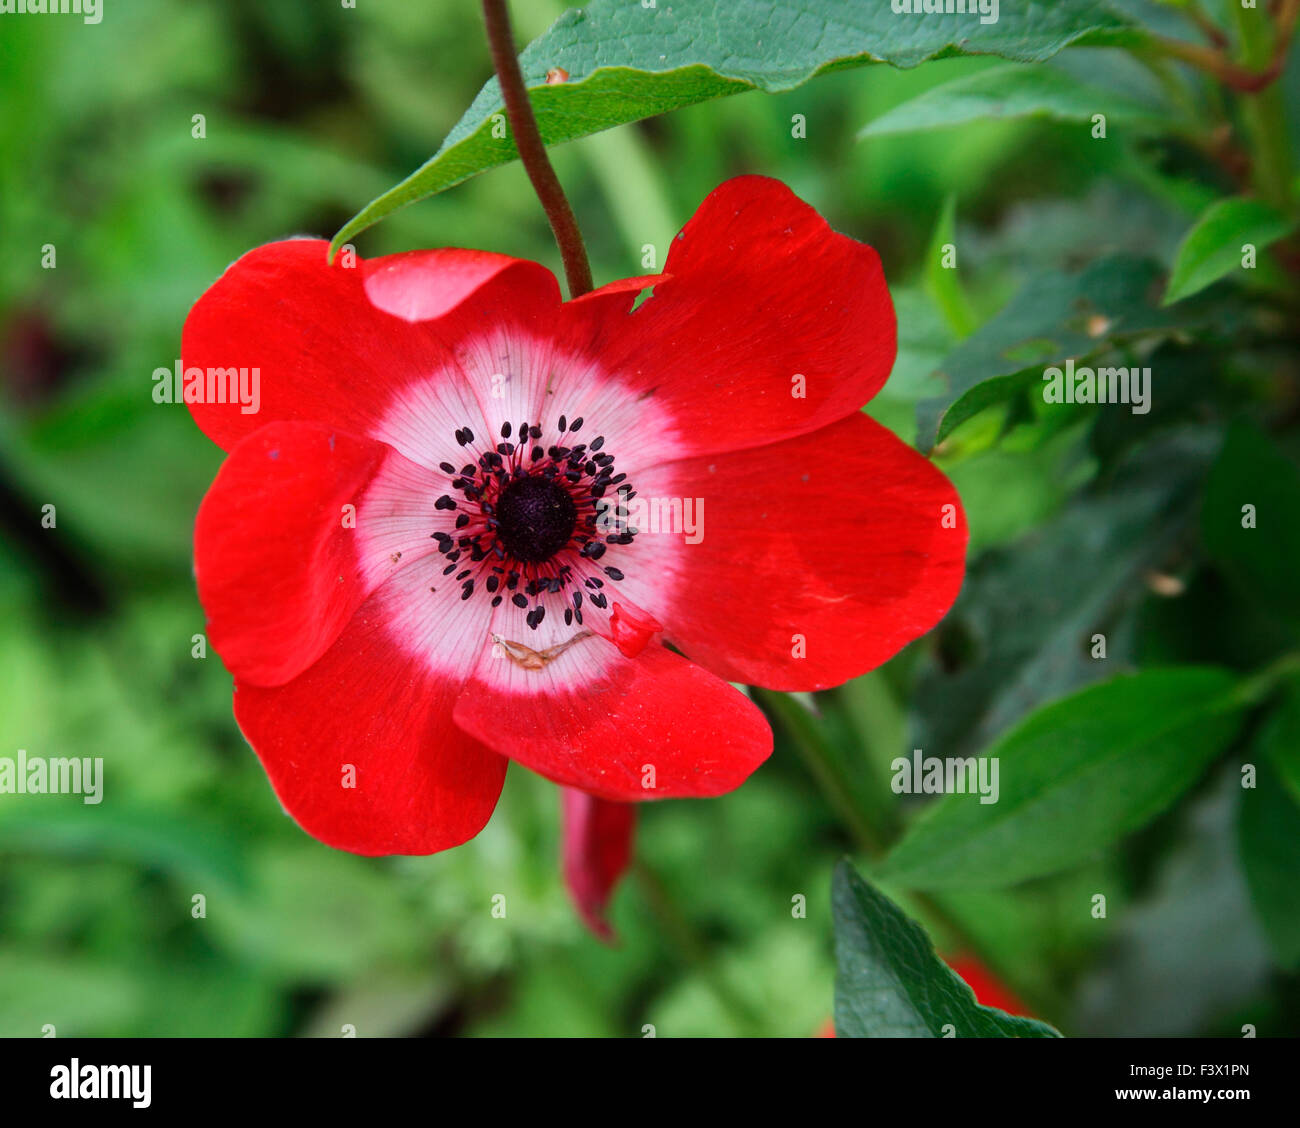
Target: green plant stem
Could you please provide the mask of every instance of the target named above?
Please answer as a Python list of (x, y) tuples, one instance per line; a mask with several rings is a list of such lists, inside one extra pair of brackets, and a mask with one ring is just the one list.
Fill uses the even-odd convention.
[(1257, 705), (1269, 697), (1281, 681), (1295, 674), (1300, 674), (1300, 652), (1288, 652), (1239, 683), (1231, 693), (1231, 700), (1251, 706)]
[[(784, 693), (756, 688), (752, 692), (781, 723), (828, 803), (841, 819), (859, 849), (872, 860), (880, 859), (891, 844), (861, 813), (828, 745), (815, 720), (799, 702)], [(1024, 981), (1023, 977), (971, 933), (947, 907), (930, 895), (910, 890), (908, 894), (911, 905), (944, 931), (957, 948), (973, 954), (986, 967), (1005, 982), (1040, 1017), (1057, 1011), (1057, 1000), (1047, 997)]]
[(516, 53), (506, 0), (482, 0), (484, 20), (492, 58), (516, 147), (523, 165), (546, 214), (562, 257), (570, 298), (578, 297), (594, 288), (591, 269), (577, 220), (550, 161), (535, 119)]
[(756, 698), (779, 719), (808, 770), (829, 804), (848, 830), (860, 849), (873, 858), (880, 857), (886, 849), (884, 838), (862, 813), (820, 730), (807, 710), (788, 694), (757, 688), (752, 691)]
[[(1254, 185), (1262, 197), (1279, 207), (1286, 208), (1290, 197), (1291, 157), (1282, 89), (1274, 82), (1257, 90), (1242, 94), (1242, 117), (1252, 148)], [(1266, 25), (1261, 11), (1242, 9), (1239, 4), (1232, 5), (1240, 38), (1243, 61), (1247, 67), (1280, 75), (1300, 10), (1300, 0), (1282, 0), (1275, 28)]]
[(1221, 49), (1226, 47), (1229, 43), (1228, 36), (1213, 20), (1204, 9), (1198, 0), (1190, 0), (1183, 9), (1185, 14), (1198, 28), (1210, 42), (1214, 46)]
[(1276, 34), (1270, 38), (1258, 22), (1259, 10), (1233, 6), (1238, 18), (1238, 27), (1244, 48), (1244, 64), (1229, 58), (1222, 43), (1209, 47), (1179, 39), (1154, 36), (1148, 46), (1159, 53), (1204, 70), (1225, 85), (1241, 92), (1259, 92), (1275, 83), (1285, 68), (1287, 54), (1300, 12), (1300, 0), (1279, 0), (1277, 8)]
[(707, 948), (690, 923), (677, 907), (662, 880), (641, 858), (633, 862), (631, 872), (651, 910), (659, 921), (664, 934), (676, 948), (683, 963), (695, 968), (741, 1030), (756, 1036), (764, 1031), (761, 1017), (747, 1001), (739, 995), (711, 962)]

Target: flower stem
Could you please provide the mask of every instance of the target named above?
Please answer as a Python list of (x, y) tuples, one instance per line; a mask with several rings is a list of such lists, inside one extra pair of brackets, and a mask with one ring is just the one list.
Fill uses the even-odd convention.
[[(1247, 9), (1246, 23), (1238, 22), (1245, 48), (1246, 64), (1242, 65), (1226, 56), (1226, 43), (1219, 39), (1213, 48), (1156, 35), (1150, 46), (1159, 53), (1174, 58), (1205, 71), (1227, 86), (1244, 93), (1258, 93), (1270, 86), (1281, 76), (1300, 12), (1300, 0), (1279, 0), (1277, 7), (1276, 34), (1272, 50), (1258, 50), (1257, 45), (1262, 42), (1261, 33), (1247, 22), (1254, 17), (1255, 9)], [(1243, 9), (1236, 8), (1239, 18)]]
[(838, 767), (822, 733), (812, 717), (800, 703), (785, 693), (755, 688), (753, 694), (772, 713), (777, 716), (826, 800), (846, 827), (860, 850), (872, 858), (883, 856), (886, 845), (875, 828), (860, 811), (849, 786)]
[(1231, 694), (1228, 700), (1234, 704), (1253, 707), (1261, 703), (1273, 693), (1279, 683), (1300, 673), (1300, 652), (1287, 652), (1265, 667), (1241, 681)]
[(593, 289), (592, 273), (577, 220), (550, 161), (533, 113), (516, 53), (506, 0), (483, 0), (482, 5), (486, 30), (492, 58), (518, 154), (546, 214), (562, 257), (570, 298), (578, 297)]
[[(1283, 93), (1278, 85), (1270, 85), (1258, 91), (1244, 94), (1242, 105), (1243, 121), (1254, 151), (1253, 173), (1257, 189), (1266, 200), (1284, 209), (1288, 207), (1290, 194), (1291, 158)], [(1300, 0), (1281, 0), (1276, 9), (1275, 24), (1269, 26), (1256, 12), (1235, 7), (1235, 14), (1244, 61), (1251, 69), (1265, 66), (1280, 75), (1300, 16)]]
[[(874, 862), (881, 859), (892, 844), (893, 834), (882, 834), (860, 810), (817, 721), (800, 703), (787, 694), (755, 687), (752, 692), (768, 711), (778, 718), (826, 800), (842, 821), (859, 850)], [(986, 943), (979, 938), (940, 899), (920, 891), (908, 890), (908, 899), (912, 907), (940, 929), (955, 948), (973, 955), (1002, 980), (1040, 1017), (1059, 1011), (1061, 1002), (1031, 983)]]
[(711, 961), (707, 947), (688, 920), (676, 905), (659, 875), (643, 859), (639, 858), (632, 863), (631, 872), (651, 910), (659, 920), (667, 936), (686, 965), (695, 969), (740, 1031), (746, 1036), (758, 1036), (764, 1031), (761, 1017), (751, 1005), (734, 990), (722, 971)]

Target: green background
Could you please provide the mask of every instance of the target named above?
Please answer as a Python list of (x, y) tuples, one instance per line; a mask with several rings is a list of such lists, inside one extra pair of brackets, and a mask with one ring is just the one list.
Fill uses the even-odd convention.
[[(151, 371), (174, 364), (186, 311), (227, 265), (249, 247), (297, 233), (326, 236), (432, 155), (490, 73), (474, 3), (361, 0), (354, 11), (323, 0), (106, 0), (104, 21), (5, 17), (0, 34), (0, 756), (103, 756), (106, 799), (0, 796), (0, 1035), (263, 1035), (510, 1035), (719, 1035), (812, 1036), (830, 1021), (835, 974), (830, 875), (839, 858), (860, 852), (780, 724), (773, 760), (729, 797), (644, 807), (636, 851), (642, 862), (613, 903), (620, 946), (603, 948), (576, 922), (559, 875), (559, 798), (552, 784), (512, 768), (497, 815), (471, 844), (432, 858), (360, 859), (317, 844), (286, 818), (230, 714), (230, 682), (216, 654), (190, 656), (203, 621), (190, 574), (193, 514), (222, 457), (180, 407), (153, 403)], [(999, 406), (964, 423), (936, 452), (960, 490), (970, 518), (972, 571), (961, 614), (883, 669), (819, 699), (820, 724), (852, 792), (868, 796), (891, 759), (916, 747), (983, 747), (1023, 714), (1102, 675), (1081, 670), (1094, 627), (1112, 640), (1106, 675), (1159, 664), (1210, 663), (1250, 671), (1296, 645), (1285, 607), (1252, 604), (1250, 589), (1198, 527), (1199, 489), (1234, 416), (1265, 426), (1288, 402), (1257, 373), (1282, 371), (1294, 396), (1295, 351), (1206, 363), (1196, 350), (1169, 344), (1156, 376), (1181, 389), (1147, 418), (1112, 409)], [(585, 229), (597, 284), (661, 267), (669, 239), (718, 181), (745, 171), (780, 177), (842, 230), (878, 248), (900, 313), (900, 362), (870, 412), (913, 443), (918, 403), (943, 391), (931, 374), (958, 343), (927, 263), (949, 199), (974, 323), (997, 312), (1034, 271), (1057, 272), (1114, 251), (1168, 263), (1210, 190), (1193, 159), (1160, 164), (1129, 143), (1098, 144), (1077, 121), (980, 121), (952, 129), (855, 139), (866, 123), (938, 84), (1002, 64), (954, 58), (904, 72), (884, 66), (833, 73), (789, 93), (740, 95), (563, 145), (552, 156)], [(1251, 903), (1236, 843), (1238, 743), (1183, 800), (1120, 844), (1009, 888), (958, 888), (944, 905), (1039, 1015), (1069, 1034), (1291, 1033), (1300, 1028), (1300, 981), (1281, 964)], [(511, 164), (399, 212), (355, 238), (363, 256), (455, 243), (560, 264), (522, 169)], [(1150, 81), (1115, 50), (1085, 49), (1060, 66), (1149, 98)], [(559, 6), (517, 3), (520, 44), (544, 32)], [(953, 937), (886, 876), (885, 887), (955, 954)], [(1294, 473), (1294, 433), (1281, 430), (1277, 455)], [(1173, 574), (1183, 594), (1159, 595), (1153, 572)], [(1146, 451), (1150, 466), (1126, 476), (1123, 460)], [(917, 806), (904, 803), (880, 819), (909, 822)], [(57, 268), (41, 269), (43, 245), (56, 246)], [(40, 527), (44, 505), (57, 506), (57, 528)], [(205, 114), (206, 138), (192, 137), (192, 114)], [(1106, 919), (1091, 914), (1095, 893), (1108, 898)]]

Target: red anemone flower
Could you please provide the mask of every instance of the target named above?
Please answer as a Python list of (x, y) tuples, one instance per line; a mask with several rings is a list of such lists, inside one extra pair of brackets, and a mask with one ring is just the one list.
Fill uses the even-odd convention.
[(297, 238), (245, 254), (198, 300), (183, 330), (184, 396), (199, 427), (229, 454), (197, 515), (196, 578), (211, 640), (235, 678), (234, 713), (289, 814), (324, 843), (360, 854), (429, 854), (472, 838), (493, 812), (509, 759), (602, 801), (717, 795), (737, 787), (769, 754), (773, 737), (762, 713), (728, 681), (794, 691), (834, 686), (881, 663), (935, 624), (957, 595), (967, 534), (957, 495), (937, 468), (858, 410), (885, 382), (896, 352), (894, 312), (875, 251), (836, 232), (778, 181), (744, 176), (714, 190), (674, 242), (662, 275), (619, 281), (568, 303), (542, 265), (483, 252), (442, 248), (364, 261), (346, 253), (329, 264), (325, 242)]

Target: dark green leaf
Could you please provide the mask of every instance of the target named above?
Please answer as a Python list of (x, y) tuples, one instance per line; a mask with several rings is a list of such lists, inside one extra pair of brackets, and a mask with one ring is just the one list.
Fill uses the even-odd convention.
[(1294, 757), (1297, 731), (1296, 702), (1295, 695), (1269, 718), (1258, 740), (1254, 760), (1257, 772), (1254, 788), (1243, 788), (1238, 832), (1242, 861), (1255, 910), (1280, 964), (1289, 969), (1300, 967), (1300, 807), (1275, 764), (1285, 756)]
[(841, 1037), (1059, 1037), (1059, 1033), (1046, 1024), (978, 1004), (970, 988), (939, 959), (923, 929), (863, 879), (845, 862), (840, 862), (833, 878), (833, 903), (837, 965), (835, 1004), (836, 1033)]
[(1271, 966), (1266, 941), (1251, 916), (1248, 894), (1234, 846), (1236, 812), (1241, 788), (1237, 764), (1226, 764), (1212, 789), (1189, 805), (1167, 854), (1162, 854), (1146, 895), (1117, 914), (1113, 897), (1107, 909), (1111, 924), (1093, 920), (1093, 929), (1110, 938), (1109, 951), (1093, 965), (1076, 990), (1077, 1004), (1068, 1029), (1082, 1036), (1165, 1037), (1205, 1034), (1240, 1034), (1240, 1027), (1223, 1017), (1232, 1014), (1265, 983)]
[(1296, 582), (1300, 548), (1300, 469), (1263, 434), (1247, 423), (1233, 424), (1207, 484), (1203, 508), (1203, 536), (1210, 555), (1242, 594), (1282, 619), (1294, 629), (1300, 628), (1300, 585)]
[[(1057, 0), (1053, 3), (1004, 4), (995, 23), (982, 23), (978, 15), (896, 14), (887, 0), (730, 0), (675, 0), (649, 8), (628, 0), (594, 0), (583, 9), (570, 11), (521, 53), (520, 62), (543, 140), (552, 145), (700, 102), (753, 89), (776, 92), (794, 89), (820, 73), (879, 61), (909, 68), (931, 58), (984, 53), (1024, 62), (1042, 61), (1071, 44), (1136, 42), (1143, 33), (1100, 0)], [(493, 118), (504, 108), (494, 79), (488, 82), (430, 161), (358, 214), (335, 236), (334, 247), (406, 204), (443, 190), (489, 168), (515, 160), (517, 153), (508, 130), (493, 132)], [(548, 85), (546, 73), (555, 67), (568, 71), (568, 81)]]
[[(1236, 677), (1219, 669), (1189, 667), (1147, 671), (1094, 686), (1034, 713), (993, 746), (986, 755), (1000, 765), (997, 802), (983, 803), (979, 794), (947, 794), (930, 807), (885, 861), (880, 877), (909, 887), (936, 888), (966, 885), (999, 886), (1060, 870), (1085, 860), (1166, 809), (1197, 780), (1209, 763), (1227, 746), (1237, 729), (1243, 702), (1232, 693)], [(925, 753), (942, 756), (946, 750), (933, 748)]]
[(1297, 804), (1300, 804), (1300, 679), (1293, 679), (1287, 686), (1284, 694), (1269, 719), (1269, 727), (1263, 746)]
[(988, 407), (1004, 402), (1025, 388), (1039, 396), (1045, 367), (1059, 366), (1072, 357), (1078, 363), (1143, 334), (1168, 333), (1197, 324), (1202, 311), (1179, 311), (1179, 316), (1158, 307), (1161, 269), (1154, 263), (1124, 254), (1097, 260), (1076, 275), (1050, 269), (1034, 274), (1001, 312), (963, 342), (948, 356), (938, 370), (949, 386), (945, 395), (921, 402), (918, 408), (918, 444), (926, 450), (946, 437), (958, 425)]
[(1143, 362), (1152, 369), (1153, 392), (1148, 413), (1135, 414), (1121, 405), (1097, 411), (1089, 436), (1089, 447), (1105, 466), (1112, 466), (1127, 452), (1159, 432), (1205, 419), (1231, 417), (1239, 400), (1239, 389), (1223, 386), (1220, 355), (1202, 347), (1184, 345), (1175, 338), (1158, 346)]
[[(1112, 477), (1078, 497), (1058, 517), (1012, 545), (985, 553), (972, 566), (958, 602), (936, 635), (943, 659), (920, 678), (913, 703), (912, 746), (958, 756), (978, 752), (1030, 709), (1122, 669), (1128, 654), (1129, 616), (1147, 592), (1146, 573), (1158, 566), (1194, 523), (1200, 484), (1217, 448), (1217, 436), (1197, 431), (1172, 432), (1125, 459)], [(1093, 658), (1093, 635), (1105, 635), (1105, 658)]]

